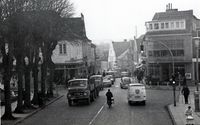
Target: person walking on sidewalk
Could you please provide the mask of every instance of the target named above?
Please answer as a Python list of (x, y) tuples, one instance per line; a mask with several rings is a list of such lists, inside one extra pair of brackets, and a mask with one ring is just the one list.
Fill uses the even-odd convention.
[(182, 90), (183, 91), (181, 91), (184, 97), (185, 103), (186, 104), (188, 104), (188, 99), (190, 92), (190, 91), (187, 85), (185, 85)]

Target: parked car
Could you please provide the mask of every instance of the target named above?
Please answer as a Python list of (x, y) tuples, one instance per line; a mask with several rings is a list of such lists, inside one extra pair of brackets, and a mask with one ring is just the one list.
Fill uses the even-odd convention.
[(128, 97), (127, 95), (128, 103), (130, 104), (134, 102), (142, 102), (143, 105), (147, 104), (146, 103), (146, 90), (144, 85), (139, 83), (131, 83), (130, 85), (129, 83), (128, 90)]
[(123, 89), (127, 89), (129, 84), (131, 83), (131, 78), (129, 77), (122, 77), (120, 84), (120, 87)]
[(112, 83), (110, 75), (108, 75), (103, 78), (103, 83), (104, 87), (111, 87), (112, 85)]

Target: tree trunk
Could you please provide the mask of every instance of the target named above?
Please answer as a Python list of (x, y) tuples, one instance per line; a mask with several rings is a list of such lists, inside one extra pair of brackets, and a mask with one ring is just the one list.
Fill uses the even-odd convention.
[(31, 108), (32, 106), (31, 107), (30, 94), (30, 70), (29, 66), (25, 66), (25, 94), (24, 107), (27, 108)]
[(46, 91), (46, 87), (45, 89), (46, 84), (45, 86), (46, 82), (46, 69), (47, 71), (46, 67), (46, 63), (45, 60), (41, 66), (41, 92), (43, 97), (45, 97)]
[(17, 107), (14, 112), (17, 113), (23, 113), (23, 83), (22, 85), (23, 81), (23, 61), (22, 56), (16, 56), (17, 63), (16, 67), (18, 76), (18, 94)]
[(3, 57), (3, 61), (4, 73), (3, 78), (4, 82), (4, 86), (5, 92), (4, 90), (5, 98), (5, 112), (3, 116), (2, 117), (3, 120), (12, 120), (16, 118), (14, 116), (13, 118), (12, 111), (11, 103), (10, 88), (10, 84), (11, 74), (12, 60), (9, 54), (4, 54)]
[(33, 71), (34, 85), (34, 93), (33, 97), (32, 104), (37, 105), (38, 105), (38, 67), (37, 62), (38, 64), (38, 59), (39, 58), (35, 57), (36, 61), (35, 59), (35, 63), (33, 67)]

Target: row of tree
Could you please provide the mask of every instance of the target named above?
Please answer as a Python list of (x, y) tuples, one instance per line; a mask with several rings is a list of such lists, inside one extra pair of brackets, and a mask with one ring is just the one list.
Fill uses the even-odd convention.
[[(12, 76), (13, 62), (15, 59), (16, 63), (16, 72), (18, 76), (18, 92), (17, 107), (15, 110), (16, 113), (23, 113), (24, 108), (32, 108), (32, 103), (38, 106), (38, 72), (39, 62), (41, 62), (41, 90), (42, 96), (46, 96), (46, 91), (45, 82), (47, 78), (47, 71), (51, 72), (50, 73), (49, 86), (49, 95), (53, 96), (52, 84), (53, 72), (54, 65), (51, 59), (52, 52), (57, 44), (57, 41), (61, 40), (61, 39), (69, 29), (65, 29), (64, 18), (73, 16), (73, 4), (68, 0), (1, 0), (0, 3), (0, 52), (3, 58), (2, 68), (4, 88), (5, 90), (5, 112), (2, 119), (14, 119), (11, 108), (10, 91), (10, 80)], [(34, 82), (34, 95), (31, 103), (30, 96), (30, 74), (31, 70)], [(23, 79), (23, 75), (25, 79), (25, 92), (23, 95)]]

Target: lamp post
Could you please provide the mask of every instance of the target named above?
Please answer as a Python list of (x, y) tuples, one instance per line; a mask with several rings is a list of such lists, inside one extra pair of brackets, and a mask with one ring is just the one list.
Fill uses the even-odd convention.
[(198, 67), (199, 69), (198, 65), (198, 61), (199, 51), (199, 47), (200, 37), (194, 37), (194, 39), (196, 50), (196, 91), (199, 91), (198, 83), (199, 81), (199, 72)]
[(200, 111), (199, 100), (199, 88), (198, 84), (199, 80), (199, 73), (198, 68), (199, 70), (198, 66), (198, 62), (199, 48), (200, 37), (196, 37), (192, 38), (194, 39), (196, 50), (196, 84), (195, 82), (196, 86), (196, 90), (194, 94), (194, 99), (195, 107), (195, 111), (198, 112)]

